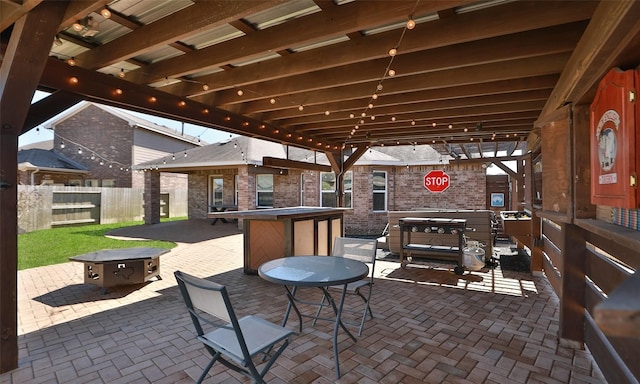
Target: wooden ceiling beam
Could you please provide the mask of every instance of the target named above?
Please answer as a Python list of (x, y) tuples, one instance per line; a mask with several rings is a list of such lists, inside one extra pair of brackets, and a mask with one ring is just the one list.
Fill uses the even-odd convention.
[(76, 0), (74, 1), (69, 1), (67, 9), (63, 18), (63, 20), (57, 30), (61, 31), (69, 27), (77, 21), (82, 19), (91, 13), (102, 8), (113, 0)]
[(262, 162), (264, 166), (277, 168), (290, 169), (299, 169), (316, 171), (323, 172), (331, 172), (333, 168), (329, 165), (326, 165), (315, 163), (285, 159), (270, 157), (263, 157)]
[[(271, 0), (267, 1), (251, 0), (231, 2), (225, 1), (200, 1), (165, 18), (139, 28), (134, 31), (101, 46), (76, 56), (76, 61), (79, 66), (90, 69), (99, 69), (147, 52), (160, 46), (177, 42), (182, 38), (217, 26), (226, 24), (233, 20), (239, 19), (246, 15), (266, 9), (275, 4), (282, 3), (284, 0)], [(133, 82), (139, 72), (133, 71), (127, 72), (127, 77)]]
[(23, 134), (39, 125), (83, 100), (82, 96), (66, 91), (55, 91), (48, 96), (34, 103), (30, 106), (27, 118), (20, 134)]
[[(520, 92), (534, 90), (553, 89), (559, 75), (551, 75), (539, 76), (472, 84), (441, 88), (440, 89), (418, 90), (386, 95), (375, 100), (375, 108), (412, 102), (445, 100), (479, 96)], [(321, 105), (312, 105), (305, 107), (308, 116), (313, 119), (331, 120), (338, 116), (342, 116), (339, 112), (344, 112), (344, 116), (359, 110), (370, 101), (372, 95), (342, 102), (328, 103)], [(259, 103), (262, 110), (249, 115), (259, 115), (262, 119), (270, 121), (283, 120), (289, 118), (295, 118), (300, 115), (298, 110), (290, 107), (286, 108), (267, 102), (261, 102), (249, 103), (248, 109), (252, 108)], [(323, 113), (327, 110), (331, 111), (331, 115), (327, 116)], [(270, 109), (265, 105), (271, 105)], [(270, 112), (260, 113), (264, 111)]]
[[(47, 63), (39, 84), (48, 88), (72, 92), (80, 95), (87, 100), (172, 119), (252, 137), (258, 137), (277, 142), (287, 143), (293, 146), (318, 150), (339, 150), (339, 144), (320, 140), (312, 135), (295, 135), (283, 129), (238, 115), (213, 108), (141, 85), (133, 84), (123, 79), (76, 66), (72, 67), (61, 61), (51, 58)], [(78, 78), (77, 84), (70, 81), (71, 77)], [(123, 93), (117, 93), (118, 88)], [(152, 102), (151, 97), (156, 98)]]
[[(384, 89), (381, 96), (403, 93), (409, 91), (436, 89), (497, 81), (561, 73), (570, 53), (561, 53), (531, 58), (514, 60), (495, 63), (482, 64), (471, 67), (447, 69), (411, 76), (398, 76), (384, 81)], [(301, 104), (305, 106), (323, 104), (363, 97), (363, 95), (370, 95), (375, 92), (378, 81), (324, 89), (313, 92), (303, 92), (299, 94), (283, 95), (277, 97), (277, 102), (290, 106), (294, 109)], [(213, 104), (207, 100), (208, 94), (194, 99), (209, 105)]]
[[(547, 55), (558, 53), (571, 53), (587, 23), (579, 23), (482, 40), (398, 55), (394, 60), (393, 68), (399, 76), (408, 76), (481, 64), (494, 63)], [(241, 103), (243, 107), (240, 113), (253, 113), (254, 111), (247, 107), (247, 102), (285, 95), (337, 87), (346, 85), (379, 81), (384, 69), (389, 63), (389, 58), (385, 57), (338, 67), (296, 75), (291, 75), (286, 78), (246, 85), (242, 87), (246, 96), (238, 97), (235, 89), (222, 90), (205, 99), (213, 105), (223, 106), (227, 104)], [(562, 39), (553, 38), (559, 35), (566, 37)], [(350, 55), (361, 55), (357, 50)], [(422, 38), (428, 39), (429, 35)]]
[[(491, 8), (490, 10), (458, 15), (453, 19), (431, 21), (418, 26), (417, 30), (406, 35), (399, 50), (401, 55), (418, 51), (517, 33), (533, 29), (539, 29), (588, 19), (593, 10), (591, 5), (584, 7), (580, 4), (567, 2), (561, 7), (556, 7), (553, 22), (543, 18), (531, 18), (525, 9), (518, 8), (524, 4), (508, 4)], [(354, 63), (363, 63), (373, 59), (387, 58), (387, 52), (379, 47), (393, 47), (398, 43), (399, 29), (371, 35), (355, 41), (349, 41), (295, 54), (283, 59), (275, 59), (236, 68), (223, 74), (213, 74), (202, 76), (199, 80), (212, 85), (211, 92), (254, 83), (271, 80)], [(197, 94), (200, 90), (193, 84), (184, 84), (183, 86), (173, 85), (165, 86), (167, 92), (183, 95)], [(512, 21), (508, 23), (495, 23), (494, 11), (499, 8), (501, 18)], [(452, 29), (453, 33), (443, 33), (442, 28)], [(559, 40), (551, 37), (548, 41)], [(536, 12), (542, 8), (538, 7)]]
[[(244, 86), (252, 83), (282, 78), (349, 64), (366, 62), (375, 59), (387, 59), (387, 54), (379, 47), (394, 47), (398, 42), (398, 29), (368, 36), (356, 41), (350, 41), (299, 53), (283, 59), (273, 59), (263, 63), (258, 63), (236, 68), (223, 74), (212, 74), (204, 76), (199, 80), (213, 85), (210, 92), (226, 89), (235, 86)], [(516, 7), (510, 5), (503, 15), (511, 20), (518, 20), (520, 24), (517, 28), (494, 22), (493, 16), (473, 12), (468, 15), (460, 15), (456, 22), (438, 20), (419, 25), (420, 33), (407, 33), (400, 51), (400, 55), (457, 44), (519, 33), (532, 29), (554, 28), (555, 24), (529, 17)], [(570, 9), (562, 10), (564, 19), (554, 19), (560, 25), (587, 20), (592, 11), (584, 7), (576, 12)], [(184, 96), (200, 92), (194, 85), (167, 85), (165, 91)], [(499, 28), (492, 27), (490, 33), (485, 33), (486, 28), (476, 26), (484, 22), (491, 24), (500, 24)], [(453, 35), (443, 33), (441, 30), (450, 24), (455, 25), (456, 31)], [(545, 40), (549, 42), (559, 39), (550, 38)], [(490, 53), (495, 53), (496, 49), (489, 49)], [(486, 21), (489, 16), (492, 21)]]
[(592, 88), (593, 88), (612, 66), (622, 50), (640, 31), (640, 2), (634, 1), (600, 1), (591, 21), (562, 74), (554, 91), (543, 109), (541, 116), (551, 113), (568, 103), (576, 102)]
[[(433, 122), (439, 123), (441, 127), (446, 128), (443, 124), (448, 124), (449, 119), (458, 118), (461, 116), (489, 116), (493, 114), (503, 115), (509, 113), (533, 111), (538, 112), (542, 107), (545, 101), (527, 101), (523, 102), (518, 102), (501, 105), (494, 105), (475, 107), (466, 107), (432, 111), (421, 113), (412, 113), (413, 120), (417, 122), (419, 126), (425, 127)], [(392, 122), (390, 118), (383, 120), (377, 118), (373, 121), (365, 119), (365, 123), (361, 125), (361, 129), (366, 129), (369, 127), (382, 126), (388, 129), (395, 126), (408, 125), (407, 120)], [(327, 124), (318, 123), (320, 124), (311, 124), (287, 127), (300, 132), (305, 132), (317, 129), (325, 130), (328, 129)], [(343, 127), (349, 130), (353, 128), (354, 124), (358, 124), (358, 120), (351, 120), (351, 124), (346, 123)], [(479, 118), (476, 122), (480, 121)]]
[(0, 2), (0, 32), (11, 26), (13, 24), (19, 19), (33, 9), (44, 0), (25, 0), (19, 3), (11, 1), (12, 2)]
[[(167, 77), (176, 77), (216, 67), (232, 62), (242, 61), (261, 56), (267, 51), (278, 51), (344, 35), (348, 33), (378, 26), (383, 22), (389, 23), (405, 19), (412, 11), (417, 15), (428, 13), (453, 4), (463, 4), (469, 1), (451, 1), (426, 2), (416, 5), (415, 1), (403, 1), (389, 2), (352, 2), (299, 18), (292, 22), (280, 24), (239, 38), (224, 42), (184, 55), (153, 64), (132, 72), (132, 81), (143, 84), (153, 83)], [(202, 81), (213, 84), (219, 84), (207, 79)], [(241, 51), (236, 48), (242, 46)]]
[[(429, 101), (424, 102), (417, 100), (413, 102), (407, 100), (403, 103), (395, 104), (387, 106), (375, 107), (367, 113), (371, 115), (388, 120), (392, 115), (397, 118), (403, 114), (425, 113), (431, 111), (439, 111), (450, 109), (477, 107), (496, 105), (505, 105), (511, 103), (517, 103), (529, 101), (546, 101), (552, 89), (544, 89), (525, 92), (518, 92), (503, 94), (496, 94), (488, 96), (479, 96), (447, 100)], [(325, 124), (332, 127), (336, 122), (337, 116), (332, 120), (328, 120), (331, 115), (320, 114), (320, 116), (313, 115), (284, 120), (275, 121), (274, 123), (283, 126), (296, 126), (308, 124)], [(339, 121), (348, 123), (352, 123), (357, 120), (347, 118), (347, 114), (343, 113)], [(371, 122), (369, 118), (364, 118), (367, 123)]]

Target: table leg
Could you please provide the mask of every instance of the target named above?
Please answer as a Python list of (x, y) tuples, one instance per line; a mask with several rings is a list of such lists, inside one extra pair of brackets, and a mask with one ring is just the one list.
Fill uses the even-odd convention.
[(288, 286), (284, 285), (289, 301), (282, 324), (283, 328), (286, 324), (292, 307), (297, 314), (299, 321), (299, 332), (302, 332), (302, 316), (299, 310), (295, 304), (295, 296), (297, 289), (295, 285), (291, 291)]
[(336, 316), (334, 327), (333, 344), (334, 353), (334, 357), (336, 369), (337, 379), (341, 378), (339, 363), (339, 358), (338, 339), (337, 341), (338, 335), (339, 325), (347, 333), (352, 340), (357, 341), (357, 340), (346, 327), (341, 320), (341, 316), (346, 295), (347, 285), (347, 284), (343, 287), (338, 307), (336, 307), (335, 303), (329, 292), (327, 287), (323, 287), (324, 293), (328, 300), (331, 304)]

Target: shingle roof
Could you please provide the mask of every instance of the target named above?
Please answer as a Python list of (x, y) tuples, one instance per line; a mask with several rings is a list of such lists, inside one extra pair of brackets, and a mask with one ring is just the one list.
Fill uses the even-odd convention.
[(43, 169), (54, 170), (58, 169), (61, 171), (76, 171), (88, 172), (88, 168), (77, 162), (53, 150), (47, 150), (35, 148), (18, 151), (18, 169), (23, 170)]
[[(295, 147), (286, 147), (282, 144), (243, 136), (239, 136), (225, 141), (187, 150), (185, 152), (167, 156), (137, 165), (136, 169), (152, 168), (165, 169), (195, 168), (199, 167), (232, 166), (247, 164), (261, 165), (264, 156), (328, 165), (329, 163), (324, 153), (312, 151)], [(409, 164), (429, 164), (448, 163), (448, 159), (443, 160), (441, 155), (429, 145), (377, 147), (368, 150), (355, 164), (360, 165), (388, 165), (403, 166)]]

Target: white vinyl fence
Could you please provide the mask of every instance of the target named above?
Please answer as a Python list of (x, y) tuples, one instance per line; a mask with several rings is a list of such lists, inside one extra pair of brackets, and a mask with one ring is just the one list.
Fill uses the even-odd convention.
[[(144, 190), (128, 188), (108, 188), (18, 185), (18, 225), (20, 233), (66, 225), (88, 224), (92, 223), (100, 224), (135, 221), (144, 220), (143, 203)], [(186, 217), (188, 213), (187, 206), (187, 190), (182, 188), (177, 190), (165, 191), (161, 192), (161, 217)]]

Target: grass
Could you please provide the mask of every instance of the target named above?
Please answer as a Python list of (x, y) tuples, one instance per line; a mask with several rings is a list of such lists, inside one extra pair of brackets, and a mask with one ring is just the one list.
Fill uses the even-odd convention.
[[(18, 235), (18, 270), (68, 262), (70, 257), (99, 250), (138, 247), (152, 247), (170, 249), (177, 245), (172, 242), (151, 240), (147, 241), (133, 240), (119, 240), (105, 237), (105, 233), (113, 229), (143, 224), (143, 222), (130, 222), (100, 225), (89, 225), (54, 228), (26, 233)], [(185, 218), (162, 219), (162, 222), (180, 220)]]

